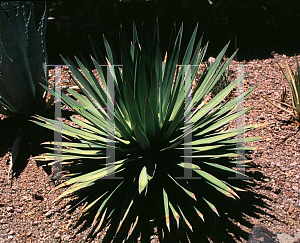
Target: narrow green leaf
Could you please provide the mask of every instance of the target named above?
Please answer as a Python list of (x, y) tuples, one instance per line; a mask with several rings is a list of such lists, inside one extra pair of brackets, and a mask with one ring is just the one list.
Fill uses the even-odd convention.
[(144, 118), (144, 125), (147, 138), (149, 138), (150, 141), (153, 141), (155, 137), (155, 131), (154, 116), (150, 102), (148, 98), (147, 97), (145, 101)]
[[(92, 225), (95, 225), (97, 221), (97, 220), (105, 206), (106, 206), (109, 200), (116, 191), (123, 183), (125, 181), (122, 181), (110, 194), (103, 202), (99, 208), (94, 218)], [(100, 220), (100, 222), (99, 225), (101, 222)], [(100, 228), (99, 226), (98, 228)]]
[(107, 209), (109, 208), (106, 208), (97, 226), (94, 231), (94, 235), (97, 231), (98, 232), (102, 225), (104, 221), (104, 219), (106, 215)]
[(103, 196), (107, 194), (107, 191), (91, 203), (86, 205), (86, 206), (81, 209), (80, 214), (82, 214), (86, 212), (87, 211), (97, 203)]
[(132, 205), (134, 201), (135, 200), (131, 200), (124, 214), (124, 215), (121, 220), (117, 229), (117, 233), (118, 232), (127, 216)]
[(139, 182), (138, 185), (139, 183), (138, 191), (139, 189), (139, 194), (141, 194), (142, 190), (143, 192), (146, 187), (148, 183), (148, 180), (146, 170), (146, 166), (144, 166), (141, 171), (140, 174), (139, 178)]
[(214, 212), (220, 217), (220, 216), (215, 206), (206, 199), (202, 197), (203, 199)]
[(179, 209), (183, 219), (184, 219), (184, 220), (186, 224), (190, 229), (192, 232), (193, 230), (192, 225), (190, 224), (186, 217), (183, 213), (180, 207), (178, 206)]
[(143, 150), (149, 150), (151, 147), (148, 139), (141, 129), (140, 128), (136, 122), (134, 129), (134, 132), (137, 140), (139, 144)]
[(202, 170), (195, 169), (194, 171), (209, 182), (214, 184), (224, 190), (238, 197), (238, 196), (232, 189), (217, 178), (206, 172)]
[(241, 111), (235, 113), (231, 115), (223, 117), (218, 121), (217, 121), (212, 124), (208, 128), (203, 130), (199, 133), (196, 135), (198, 136), (202, 135), (206, 133), (208, 133), (221, 127), (227, 124), (231, 121), (243, 115), (247, 112), (253, 108), (251, 107), (246, 109), (245, 109)]
[(228, 197), (235, 199), (236, 199), (231, 193), (227, 191), (220, 188), (212, 183), (211, 183), (207, 181), (205, 182), (214, 188), (221, 193), (227, 196)]
[(179, 222), (180, 216), (179, 215), (169, 200), (169, 205), (171, 209), (172, 212), (177, 224), (177, 228), (179, 229)]
[(164, 209), (166, 224), (167, 227), (170, 233), (170, 225), (169, 210), (169, 203), (168, 196), (164, 188), (163, 189), (163, 195)]
[(208, 165), (221, 170), (222, 171), (226, 171), (231, 172), (237, 174), (243, 175), (244, 176), (248, 176), (238, 171), (232, 169), (225, 166), (214, 163), (205, 162), (203, 161), (204, 164)]
[(151, 161), (152, 162), (148, 162), (146, 166), (147, 170), (146, 169), (147, 175), (147, 179), (150, 180), (153, 178), (156, 170), (157, 164)]
[(211, 101), (207, 103), (207, 108), (205, 109), (201, 109), (197, 108), (197, 112), (194, 112), (194, 113), (191, 120), (193, 124), (199, 120), (217, 105), (228, 95), (230, 91), (244, 79), (244, 75), (240, 77), (235, 81), (233, 82), (224, 89), (217, 94)]
[(135, 122), (136, 123), (141, 127), (139, 128), (143, 128), (143, 127), (140, 115), (136, 102), (134, 98), (134, 95), (128, 83), (126, 83), (125, 86), (125, 99), (129, 116), (130, 118), (131, 124), (131, 128), (134, 129)]
[(197, 214), (202, 220), (204, 223), (204, 218), (202, 213), (193, 205), (193, 207)]
[(186, 169), (199, 169), (201, 168), (197, 165), (191, 163), (185, 162), (180, 163), (175, 165)]
[(137, 217), (136, 217), (134, 222), (131, 224), (127, 238), (127, 241), (128, 239), (134, 230), (138, 222), (139, 217), (137, 214)]
[[(183, 186), (180, 184), (173, 178), (168, 174), (168, 175), (175, 183), (177, 185), (190, 197), (194, 199), (196, 202), (196, 198), (194, 193), (190, 187), (187, 183), (187, 181), (185, 185), (186, 186)], [(187, 186), (188, 188), (188, 189), (186, 188)], [(183, 181), (182, 183), (184, 183)]]

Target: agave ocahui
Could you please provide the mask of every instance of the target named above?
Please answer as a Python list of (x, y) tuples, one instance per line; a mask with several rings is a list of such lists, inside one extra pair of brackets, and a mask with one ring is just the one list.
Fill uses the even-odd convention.
[[(300, 70), (299, 63), (297, 58), (296, 56), (297, 70), (296, 74), (292, 71), (287, 62), (286, 65), (287, 74), (284, 70), (280, 64), (278, 64), (279, 67), (288, 82), (292, 100), (292, 104), (289, 104), (285, 102), (286, 95), (286, 91), (285, 87), (284, 87), (280, 101), (262, 96), (261, 97), (265, 99), (268, 102), (280, 109), (290, 114), (298, 124), (300, 127), (300, 74)], [(284, 115), (276, 114), (277, 115), (282, 117), (286, 117)], [(277, 105), (276, 103), (278, 103), (282, 105), (282, 106)], [(291, 110), (286, 109), (286, 108), (290, 108)]]
[[(62, 162), (70, 165), (66, 168), (72, 178), (62, 183), (57, 188), (71, 186), (56, 199), (78, 194), (78, 200), (86, 203), (81, 212), (85, 214), (94, 215), (91, 232), (95, 234), (109, 225), (106, 235), (107, 241), (122, 242), (126, 239), (135, 241), (140, 233), (147, 239), (146, 230), (150, 221), (158, 226), (158, 231), (161, 238), (167, 238), (179, 228), (185, 229), (191, 238), (193, 228), (198, 230), (208, 214), (219, 214), (214, 204), (219, 203), (222, 197), (238, 198), (236, 191), (241, 190), (227, 183), (229, 175), (235, 177), (238, 172), (233, 169), (235, 162), (229, 159), (236, 156), (236, 136), (243, 131), (235, 129), (220, 132), (221, 128), (250, 109), (236, 111), (236, 106), (243, 101), (244, 95), (220, 105), (223, 99), (244, 77), (239, 78), (224, 89), (206, 104), (203, 101), (225, 71), (234, 55), (225, 63), (218, 67), (228, 45), (225, 46), (207, 72), (200, 80), (193, 93), (193, 98), (189, 105), (191, 116), (190, 134), (184, 131), (185, 117), (185, 67), (178, 68), (177, 64), (190, 65), (192, 82), (207, 49), (207, 44), (201, 50), (201, 40), (194, 46), (197, 30), (196, 26), (181, 62), (179, 56), (183, 29), (182, 25), (176, 36), (176, 27), (173, 28), (165, 62), (163, 62), (159, 44), (159, 31), (157, 22), (154, 32), (153, 41), (148, 40), (144, 31), (139, 40), (135, 25), (133, 25), (133, 40), (129, 44), (121, 26), (120, 32), (120, 45), (122, 70), (119, 66), (111, 74), (115, 80), (115, 133), (108, 134), (108, 114), (101, 105), (109, 106), (113, 102), (108, 98), (106, 68), (98, 64), (104, 60), (93, 41), (91, 41), (96, 58), (92, 60), (103, 82), (102, 88), (89, 67), (76, 58), (78, 64), (83, 73), (79, 72), (75, 64), (69, 59), (63, 59), (77, 79), (75, 81), (82, 91), (83, 95), (68, 89), (73, 98), (62, 93), (62, 102), (71, 107), (85, 120), (71, 118), (80, 128), (62, 124), (62, 134), (75, 140), (62, 142)], [(114, 146), (108, 145), (115, 150), (115, 162), (106, 164), (108, 136), (114, 137)], [(109, 66), (119, 64), (104, 36), (104, 42), (107, 53), (107, 62)], [(55, 121), (37, 116), (36, 124), (54, 130)], [(34, 158), (51, 163), (57, 163), (54, 153), (47, 153)], [(185, 148), (192, 149), (192, 163), (185, 163), (184, 152)], [(192, 134), (192, 142), (185, 144), (184, 137)], [(192, 172), (193, 179), (183, 177), (185, 172)], [(245, 126), (245, 131), (255, 128), (255, 125)], [(254, 87), (244, 93), (246, 98), (252, 91)], [(245, 138), (246, 143), (258, 138)], [(44, 86), (50, 93), (54, 91)], [(74, 107), (86, 107), (78, 110)]]
[[(46, 92), (40, 84), (45, 83), (48, 75), (47, 66), (47, 57), (45, 43), (47, 16), (46, 5), (44, 14), (40, 22), (38, 30), (36, 29), (34, 12), (30, 4), (30, 14), (27, 19), (26, 6), (24, 2), (20, 1), (16, 14), (12, 1), (8, 1), (8, 19), (3, 9), (0, 9), (0, 100), (0, 113), (11, 117), (22, 122), (28, 120), (31, 115), (39, 113), (47, 107), (46, 100)], [(22, 124), (18, 130), (16, 139), (11, 150), (11, 155), (9, 175), (14, 162), (17, 156), (20, 143), (24, 134), (24, 128)]]

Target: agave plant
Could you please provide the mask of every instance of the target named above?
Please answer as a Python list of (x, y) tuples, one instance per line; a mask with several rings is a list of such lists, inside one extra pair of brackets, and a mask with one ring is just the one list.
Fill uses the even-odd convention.
[(25, 3), (20, 1), (16, 16), (12, 1), (8, 1), (8, 7), (9, 20), (2, 8), (0, 14), (0, 33), (1, 49), (0, 54), (1, 58), (0, 73), (1, 71), (0, 84), (0, 113), (20, 119), (28, 119), (31, 115), (43, 110), (46, 106), (45, 90), (41, 87), (40, 83), (44, 83), (47, 76), (47, 56), (45, 46), (46, 23), (47, 19), (46, 12), (46, 8), (43, 16), (40, 22), (38, 30), (36, 30), (34, 14), (31, 4), (30, 9), (30, 14), (28, 20), (27, 17)]
[[(47, 56), (45, 44), (46, 25), (47, 17), (46, 6), (44, 14), (40, 22), (38, 30), (36, 30), (34, 14), (31, 4), (30, 7), (30, 14), (27, 19), (26, 7), (25, 3), (20, 0), (16, 15), (12, 1), (8, 1), (8, 19), (3, 9), (0, 10), (0, 88), (0, 113), (10, 116), (19, 121), (23, 122), (29, 119), (31, 115), (38, 113), (46, 108), (46, 92), (40, 84), (42, 83), (46, 84), (47, 70)], [(17, 133), (17, 137), (12, 148), (12, 156), (10, 166), (10, 171), (16, 158), (21, 140), (24, 134), (23, 126), (21, 125)]]
[[(149, 40), (144, 30), (139, 40), (135, 25), (133, 25), (133, 38), (130, 44), (121, 26), (120, 39), (121, 67), (117, 66), (118, 60), (104, 36), (104, 42), (107, 53), (107, 67), (98, 64), (105, 60), (92, 40), (95, 57), (92, 61), (103, 83), (102, 87), (89, 67), (75, 57), (76, 61), (83, 73), (78, 70), (76, 65), (68, 58), (63, 58), (76, 78), (75, 82), (82, 91), (83, 95), (69, 89), (71, 97), (62, 93), (62, 102), (71, 108), (84, 119), (71, 119), (80, 128), (62, 123), (62, 135), (71, 140), (62, 142), (61, 161), (56, 160), (55, 153), (46, 153), (34, 158), (52, 164), (63, 162), (68, 165), (66, 171), (67, 180), (56, 188), (69, 187), (56, 200), (75, 195), (84, 206), (81, 210), (82, 215), (93, 215), (94, 219), (91, 223), (91, 235), (95, 236), (98, 232), (108, 227), (106, 235), (107, 242), (135, 241), (141, 232), (143, 240), (149, 240), (146, 230), (150, 223), (156, 225), (161, 238), (167, 238), (176, 233), (178, 228), (184, 230), (192, 240), (192, 230), (197, 231), (205, 219), (213, 214), (220, 215), (215, 205), (225, 198), (239, 198), (237, 191), (242, 190), (228, 183), (228, 176), (236, 176), (235, 164), (231, 159), (236, 157), (236, 136), (243, 132), (237, 128), (221, 132), (222, 127), (246, 112), (235, 110), (236, 106), (243, 101), (244, 95), (222, 104), (223, 99), (244, 77), (239, 78), (221, 91), (207, 103), (203, 102), (211, 90), (225, 71), (235, 54), (225, 63), (218, 66), (229, 44), (227, 44), (202, 78), (193, 92), (193, 97), (189, 103), (185, 101), (189, 94), (185, 86), (186, 79), (192, 82), (207, 50), (207, 43), (201, 50), (201, 39), (195, 46), (197, 27), (195, 28), (182, 60), (179, 57), (183, 27), (181, 26), (176, 35), (176, 27), (173, 28), (165, 61), (163, 63), (160, 47), (158, 22), (156, 23), (153, 40)], [(55, 121), (36, 115), (35, 123), (47, 128), (54, 130)], [(114, 103), (114, 132), (109, 126), (113, 122), (110, 112), (105, 111), (104, 107), (112, 107)], [(109, 76), (114, 78), (115, 92), (114, 101), (109, 87)], [(254, 129), (255, 125), (245, 126), (245, 132)], [(46, 142), (50, 150), (60, 150), (49, 146), (54, 142)], [(245, 93), (245, 98), (255, 89), (252, 88)], [(53, 94), (54, 87), (44, 88)], [(192, 136), (190, 143), (185, 141), (186, 136)], [(245, 138), (246, 143), (258, 138)], [(113, 149), (115, 153), (109, 156), (108, 149)], [(192, 152), (189, 157), (185, 152), (188, 148)], [(187, 65), (190, 69), (190, 76), (186, 75)], [(244, 161), (240, 160), (240, 165), (244, 165)], [(107, 162), (113, 156), (113, 161)]]
[[(289, 104), (285, 102), (286, 94), (286, 88), (284, 87), (281, 97), (280, 101), (270, 98), (264, 97), (266, 96), (260, 96), (268, 102), (280, 109), (290, 114), (298, 124), (300, 127), (300, 74), (300, 70), (299, 63), (297, 58), (296, 56), (297, 70), (296, 74), (292, 71), (287, 62), (286, 64), (286, 68), (287, 72), (286, 73), (280, 64), (277, 64), (284, 75), (285, 78), (288, 82), (292, 100), (292, 104)], [(278, 116), (285, 117), (284, 115), (277, 114)], [(276, 103), (283, 105), (281, 106), (277, 105)], [(290, 110), (286, 109), (288, 108), (292, 109)]]

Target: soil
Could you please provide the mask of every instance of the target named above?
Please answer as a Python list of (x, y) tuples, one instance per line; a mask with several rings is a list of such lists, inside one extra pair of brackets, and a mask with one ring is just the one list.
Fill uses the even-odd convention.
[[(244, 81), (246, 89), (258, 85), (252, 94), (245, 102), (245, 107), (254, 106), (252, 110), (245, 114), (245, 124), (266, 124), (248, 133), (247, 137), (256, 136), (262, 139), (249, 143), (249, 146), (260, 148), (247, 155), (251, 161), (246, 169), (247, 174), (254, 178), (249, 181), (248, 191), (241, 193), (241, 200), (233, 201), (227, 212), (236, 212), (236, 216), (229, 213), (216, 219), (215, 227), (209, 233), (210, 242), (247, 242), (252, 227), (256, 224), (264, 226), (274, 233), (287, 233), (294, 235), (300, 231), (300, 173), (300, 133), (297, 125), (288, 114), (266, 102), (259, 96), (262, 95), (279, 100), (284, 86), (287, 87), (287, 102), (291, 103), (288, 84), (277, 65), (278, 62), (283, 63), (288, 62), (295, 71), (295, 58), (282, 55), (274, 54), (274, 58), (239, 62), (233, 61), (230, 70), (232, 79), (237, 76), (236, 66), (242, 64), (247, 74)], [(7, 181), (9, 155), (19, 124), (1, 114), (0, 128), (0, 242), (82, 242), (89, 232), (88, 228), (81, 227), (82, 223), (77, 227), (80, 205), (72, 212), (70, 205), (63, 207), (68, 201), (64, 200), (58, 204), (51, 203), (64, 189), (52, 192), (50, 191), (61, 181), (55, 181), (51, 176), (51, 167), (41, 166), (32, 157), (47, 151), (40, 143), (53, 140), (53, 133), (31, 123), (27, 124), (28, 128), (22, 142), (15, 168), (16, 174), (11, 182)], [(102, 231), (93, 242), (101, 242), (104, 234)], [(63, 111), (64, 120), (73, 114), (69, 111)], [(52, 117), (53, 107), (44, 116)], [(280, 117), (269, 113), (283, 115), (287, 118)]]

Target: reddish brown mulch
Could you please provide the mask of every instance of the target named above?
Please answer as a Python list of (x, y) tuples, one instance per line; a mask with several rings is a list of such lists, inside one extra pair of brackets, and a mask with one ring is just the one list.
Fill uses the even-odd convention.
[[(246, 88), (258, 85), (258, 87), (246, 101), (245, 106), (254, 106), (256, 107), (245, 115), (245, 124), (262, 123), (268, 123), (268, 125), (250, 132), (246, 135), (264, 137), (258, 141), (250, 143), (249, 146), (254, 146), (260, 148), (248, 156), (252, 159), (251, 166), (247, 171), (252, 174), (254, 178), (249, 189), (250, 194), (258, 201), (264, 202), (265, 205), (246, 199), (245, 205), (253, 204), (251, 209), (250, 205), (244, 215), (245, 222), (238, 222), (232, 219), (232, 223), (246, 232), (239, 237), (237, 233), (230, 233), (236, 242), (246, 242), (251, 229), (254, 224), (259, 224), (266, 227), (274, 233), (285, 233), (294, 234), (300, 230), (300, 202), (299, 198), (300, 192), (299, 186), (300, 176), (300, 133), (297, 129), (297, 125), (290, 119), (284, 119), (265, 112), (271, 112), (286, 115), (262, 99), (259, 94), (274, 98), (280, 99), (282, 88), (288, 85), (282, 74), (275, 63), (287, 60), (295, 69), (295, 58), (282, 55), (275, 55), (274, 58), (244, 62), (247, 75), (245, 79)], [(63, 190), (52, 193), (48, 193), (55, 187), (55, 183), (51, 181), (45, 170), (31, 158), (21, 171), (20, 175), (13, 180), (12, 186), (7, 182), (8, 162), (9, 156), (8, 151), (12, 145), (15, 134), (16, 124), (1, 115), (0, 129), (0, 242), (80, 242), (88, 234), (88, 229), (76, 234), (76, 230), (72, 228), (76, 223), (78, 218), (77, 213), (79, 209), (72, 213), (68, 213), (66, 209), (60, 209), (65, 201), (57, 205), (51, 203)], [(24, 141), (24, 147), (20, 154), (26, 154), (24, 158), (44, 152), (38, 143), (52, 140), (54, 136), (42, 130), (34, 129)], [(213, 242), (228, 242), (218, 235), (218, 223), (215, 230), (216, 236), (210, 237)], [(93, 242), (101, 242), (102, 233)], [(236, 211), (240, 209), (235, 206), (241, 204), (232, 204)], [(233, 65), (232, 76), (236, 75), (235, 69)], [(233, 62), (232, 64), (241, 64), (241, 62)]]

